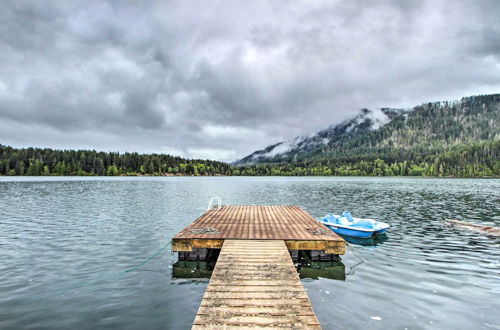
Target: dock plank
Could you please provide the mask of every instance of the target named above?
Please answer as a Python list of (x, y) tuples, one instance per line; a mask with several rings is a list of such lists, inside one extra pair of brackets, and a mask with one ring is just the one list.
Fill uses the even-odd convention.
[[(312, 309), (308, 296), (305, 292), (283, 240), (230, 240), (226, 239), (214, 269), (193, 324), (193, 329), (214, 329), (238, 327), (238, 329), (253, 328), (297, 328), (320, 329), (319, 323)], [(241, 260), (243, 256), (248, 256), (253, 261)], [(263, 259), (258, 258), (265, 255)], [(272, 259), (267, 258), (268, 254)]]
[[(194, 248), (210, 248), (221, 249), (224, 240), (285, 240), (288, 248), (292, 250), (320, 250), (335, 254), (345, 254), (345, 241), (316, 220), (298, 206), (287, 205), (275, 206), (251, 205), (227, 205), (218, 210), (209, 210), (202, 215), (192, 223), (179, 232), (173, 239), (173, 251), (190, 251)], [(247, 246), (241, 246), (240, 251), (245, 252)], [(212, 229), (208, 233), (206, 229)]]

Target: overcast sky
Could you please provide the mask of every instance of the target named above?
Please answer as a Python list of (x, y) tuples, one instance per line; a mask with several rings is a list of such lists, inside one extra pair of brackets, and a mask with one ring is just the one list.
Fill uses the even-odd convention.
[(467, 95), (500, 92), (500, 1), (401, 1), (231, 1), (36, 1), (9, 0), (0, 2), (0, 143), (20, 147), (82, 148), (109, 151), (159, 152), (195, 158), (208, 158), (231, 161), (280, 140), (312, 132), (344, 120), (363, 107), (409, 107), (428, 101), (456, 99)]

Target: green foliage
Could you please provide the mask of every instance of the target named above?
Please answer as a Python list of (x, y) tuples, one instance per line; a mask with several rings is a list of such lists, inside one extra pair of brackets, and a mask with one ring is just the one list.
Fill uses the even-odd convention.
[(168, 155), (152, 154), (97, 152), (93, 150), (59, 150), (34, 148), (18, 149), (7, 146), (0, 145), (0, 175), (94, 175), (107, 176), (130, 175), (231, 175), (232, 168), (229, 164), (217, 161), (203, 160), (189, 160)]
[(398, 176), (436, 176), (483, 177), (500, 176), (500, 140), (488, 141), (455, 146), (448, 151), (436, 154), (419, 153), (412, 151), (374, 155), (366, 154), (356, 157), (339, 157), (335, 159), (303, 160), (294, 163), (260, 164), (237, 167), (221, 162), (183, 159), (166, 155), (142, 155), (134, 153), (119, 154), (90, 151), (61, 151), (49, 149), (16, 149), (0, 145), (0, 175), (105, 175), (109, 176), (128, 175), (217, 175), (250, 176)]
[(109, 167), (108, 165), (107, 171), (107, 175), (110, 176), (118, 176), (120, 174), (118, 168), (114, 165), (110, 165)]
[[(500, 136), (500, 94), (467, 97), (455, 102), (441, 102), (429, 103), (416, 107), (411, 111), (391, 110), (386, 109), (392, 120), (380, 129), (373, 130), (363, 126), (354, 131), (348, 130), (342, 125), (318, 133), (320, 138), (326, 138), (329, 142), (325, 146), (321, 143), (308, 145), (284, 154), (279, 154), (271, 158), (263, 158), (260, 162), (268, 162), (261, 165), (246, 165), (240, 168), (243, 175), (327, 175), (323, 167), (331, 168), (332, 175), (348, 176), (353, 175), (387, 176), (397, 175), (424, 176), (461, 176), (466, 177), (499, 176), (499, 148), (498, 143)], [(252, 156), (247, 156), (244, 160), (252, 161)]]
[(334, 131), (329, 133), (330, 142), (319, 149), (274, 159), (274, 163), (239, 166), (232, 166), (226, 163), (207, 160), (190, 160), (168, 155), (152, 154), (97, 152), (93, 150), (60, 150), (29, 148), (19, 149), (0, 145), (0, 175), (189, 175), (282, 176), (430, 176), (483, 177), (500, 176), (500, 94), (469, 97), (453, 103), (445, 102), (430, 103), (417, 107), (411, 112), (392, 112), (393, 120), (380, 129), (372, 130), (368, 127), (358, 132)]
[(327, 176), (331, 175), (346, 176), (443, 176), (470, 177), (483, 177), (500, 176), (500, 140), (482, 142), (465, 145), (457, 145), (449, 151), (437, 154), (423, 155), (411, 152), (398, 154), (398, 156), (388, 155), (378, 155), (386, 160), (370, 155), (366, 155), (359, 157), (346, 157), (334, 159), (324, 159), (312, 161), (306, 160), (293, 163), (262, 164), (242, 166), (232, 171), (233, 175), (259, 175), (316, 176)]

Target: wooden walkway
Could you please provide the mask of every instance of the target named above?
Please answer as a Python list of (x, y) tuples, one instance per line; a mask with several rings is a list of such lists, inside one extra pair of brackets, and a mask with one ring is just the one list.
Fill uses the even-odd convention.
[(283, 240), (235, 240), (225, 239), (220, 254), (193, 324), (193, 329), (216, 329), (237, 327), (239, 329), (264, 327), (268, 329), (277, 328), (297, 328), (320, 329), (320, 326), (305, 292), (285, 244)]
[(319, 223), (307, 213), (297, 206), (262, 206), (250, 205), (244, 206), (232, 205), (223, 207), (219, 210), (209, 210), (177, 234), (172, 241), (173, 251), (192, 251), (192, 249), (221, 249), (225, 239), (272, 240), (284, 240), (286, 247), (290, 250), (315, 250), (338, 255), (345, 253), (345, 241), (323, 225)]

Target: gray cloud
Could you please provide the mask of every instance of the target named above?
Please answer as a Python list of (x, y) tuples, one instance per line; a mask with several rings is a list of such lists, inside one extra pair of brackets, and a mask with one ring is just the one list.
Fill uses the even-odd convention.
[(500, 2), (494, 1), (345, 1), (305, 2), (262, 1), (222, 2), (218, 1), (182, 2), (51, 1), (43, 4), (35, 1), (5, 1), (0, 3), (0, 142), (16, 146), (38, 146), (148, 152), (167, 152), (189, 157), (204, 157), (232, 160), (281, 139), (311, 132), (342, 120), (364, 107), (411, 106), (427, 101), (458, 98), (469, 94), (500, 92)]

